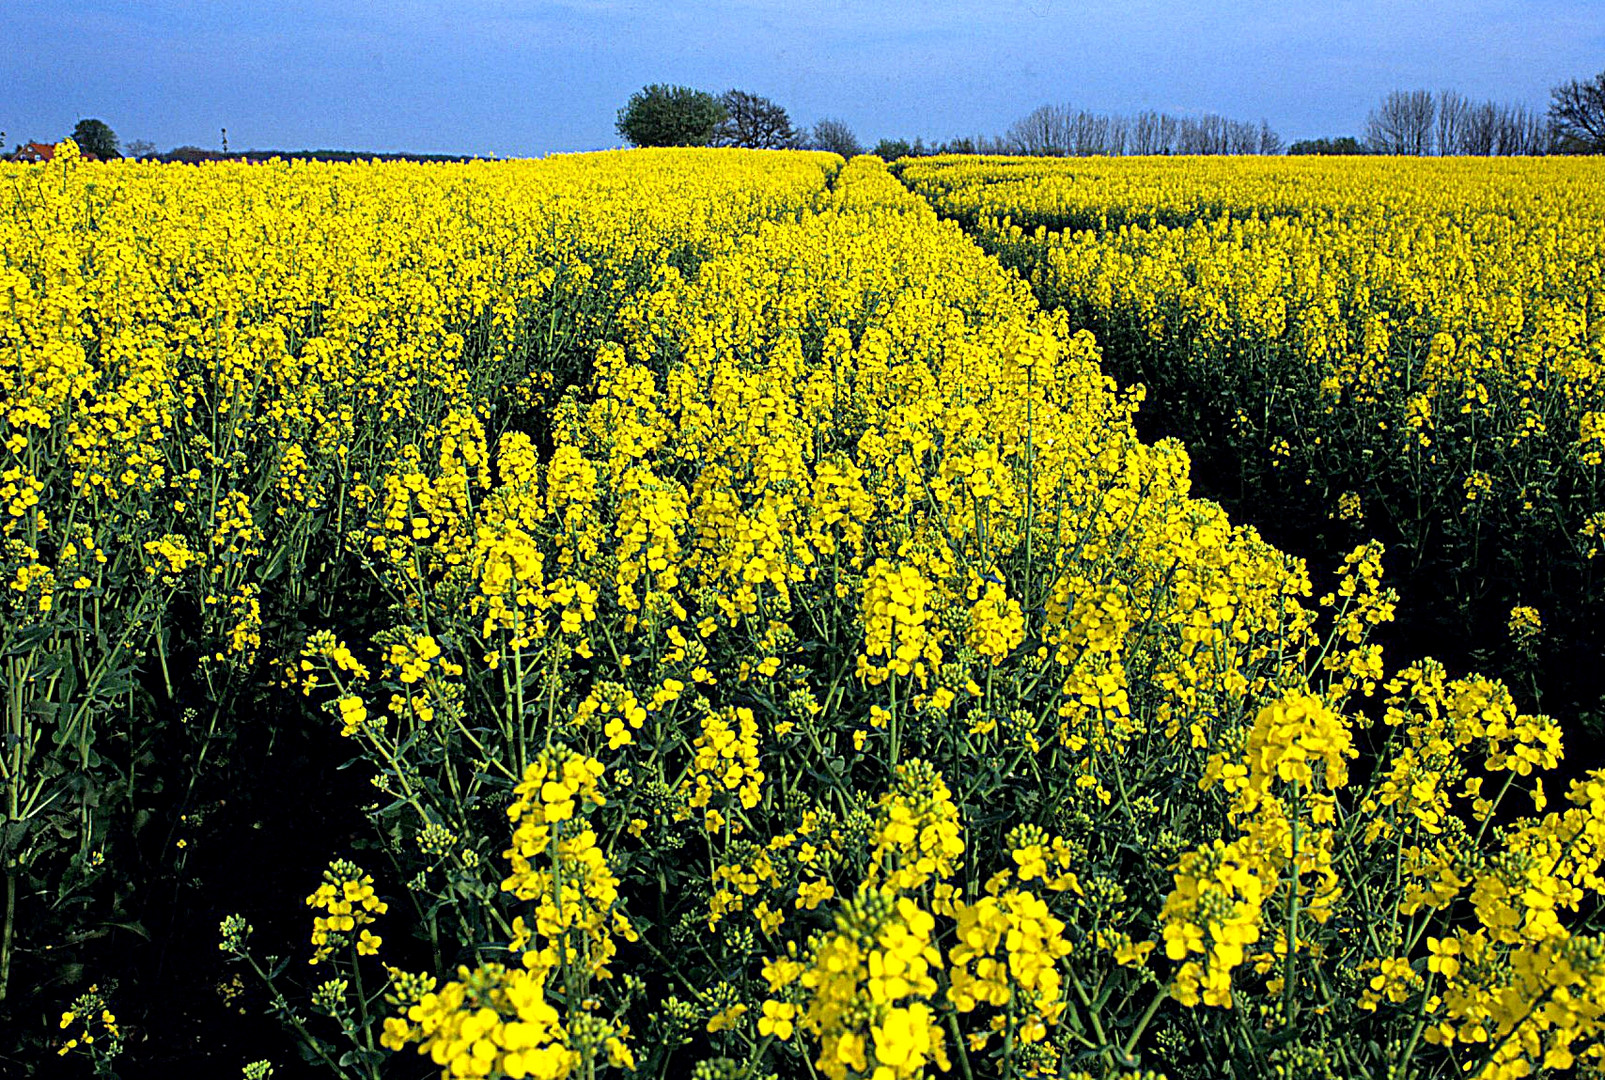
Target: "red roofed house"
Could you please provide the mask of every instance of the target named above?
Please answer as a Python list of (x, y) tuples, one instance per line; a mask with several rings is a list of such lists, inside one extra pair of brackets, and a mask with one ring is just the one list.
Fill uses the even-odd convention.
[[(53, 160), (54, 154), (54, 145), (43, 143), (33, 142), (21, 146), (8, 160), (25, 163), (47, 163)], [(97, 155), (84, 151), (81, 155), (81, 160), (92, 162), (100, 160)]]
[(32, 142), (21, 146), (10, 158), (14, 161), (28, 163), (39, 163), (52, 161), (54, 154), (54, 146), (50, 144)]

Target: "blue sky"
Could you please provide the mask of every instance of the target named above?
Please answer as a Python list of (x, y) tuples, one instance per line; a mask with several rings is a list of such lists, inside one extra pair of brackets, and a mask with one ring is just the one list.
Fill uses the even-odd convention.
[(1470, 96), (1543, 105), (1559, 80), (1590, 77), (1605, 66), (1605, 0), (1324, 0), (1228, 0), (1207, 4), (1152, 0), (655, 0), (449, 0), (281, 0), (227, 3), (217, 0), (2, 0), (0, 12), (0, 126), (9, 142), (59, 139), (86, 115), (106, 120), (122, 139), (215, 147), (224, 126), (232, 148), (325, 148), (531, 155), (615, 146), (614, 113), (635, 89), (649, 82), (681, 83), (716, 92), (735, 87), (773, 97), (802, 125), (830, 115), (845, 120), (863, 140), (997, 133), (1035, 106), (1054, 102), (1108, 113), (1154, 109), (1268, 121), (1287, 139), (1361, 132), (1366, 113), (1388, 89), (1454, 88)]

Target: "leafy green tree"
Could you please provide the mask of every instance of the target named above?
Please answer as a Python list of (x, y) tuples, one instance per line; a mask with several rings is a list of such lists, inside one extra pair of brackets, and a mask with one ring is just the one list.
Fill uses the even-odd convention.
[(1334, 138), (1322, 138), (1293, 142), (1286, 152), (1290, 155), (1364, 155), (1370, 151), (1351, 135)]
[(120, 157), (118, 138), (110, 127), (100, 119), (86, 118), (77, 122), (71, 137), (84, 154), (92, 154), (104, 161)]
[(924, 142), (922, 137), (917, 137), (912, 144), (904, 139), (881, 139), (871, 153), (889, 163), (904, 157), (921, 157), (928, 156), (936, 152), (938, 148), (934, 146), (928, 147)]
[(719, 99), (709, 93), (682, 86), (652, 84), (635, 93), (619, 111), (616, 126), (619, 135), (632, 145), (640, 147), (669, 146), (706, 146), (712, 142), (716, 130), (726, 117), (726, 111)]

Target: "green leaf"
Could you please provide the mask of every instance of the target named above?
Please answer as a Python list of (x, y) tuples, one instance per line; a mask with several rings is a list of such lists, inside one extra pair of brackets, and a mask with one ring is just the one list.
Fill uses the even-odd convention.
[(0, 862), (9, 862), (15, 853), (22, 849), (33, 827), (32, 821), (12, 821), (0, 825)]

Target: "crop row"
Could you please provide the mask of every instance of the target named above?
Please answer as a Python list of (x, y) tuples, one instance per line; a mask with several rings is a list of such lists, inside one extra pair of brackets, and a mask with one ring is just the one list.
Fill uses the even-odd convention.
[(1152, 430), (1180, 436), (1194, 453), (1210, 495), (1271, 528), (1271, 538), (1299, 553), (1332, 559), (1361, 535), (1386, 540), (1412, 617), (1412, 643), (1496, 668), (1559, 711), (1597, 724), (1605, 688), (1597, 670), (1604, 596), (1598, 567), (1605, 508), (1600, 468), (1605, 449), (1605, 206), (1597, 163), (1567, 158), (1517, 164), (1461, 161), (1045, 163), (952, 159), (911, 165), (904, 177), (1033, 283), (1039, 300), (1099, 334), (1113, 375), (1149, 388)]

